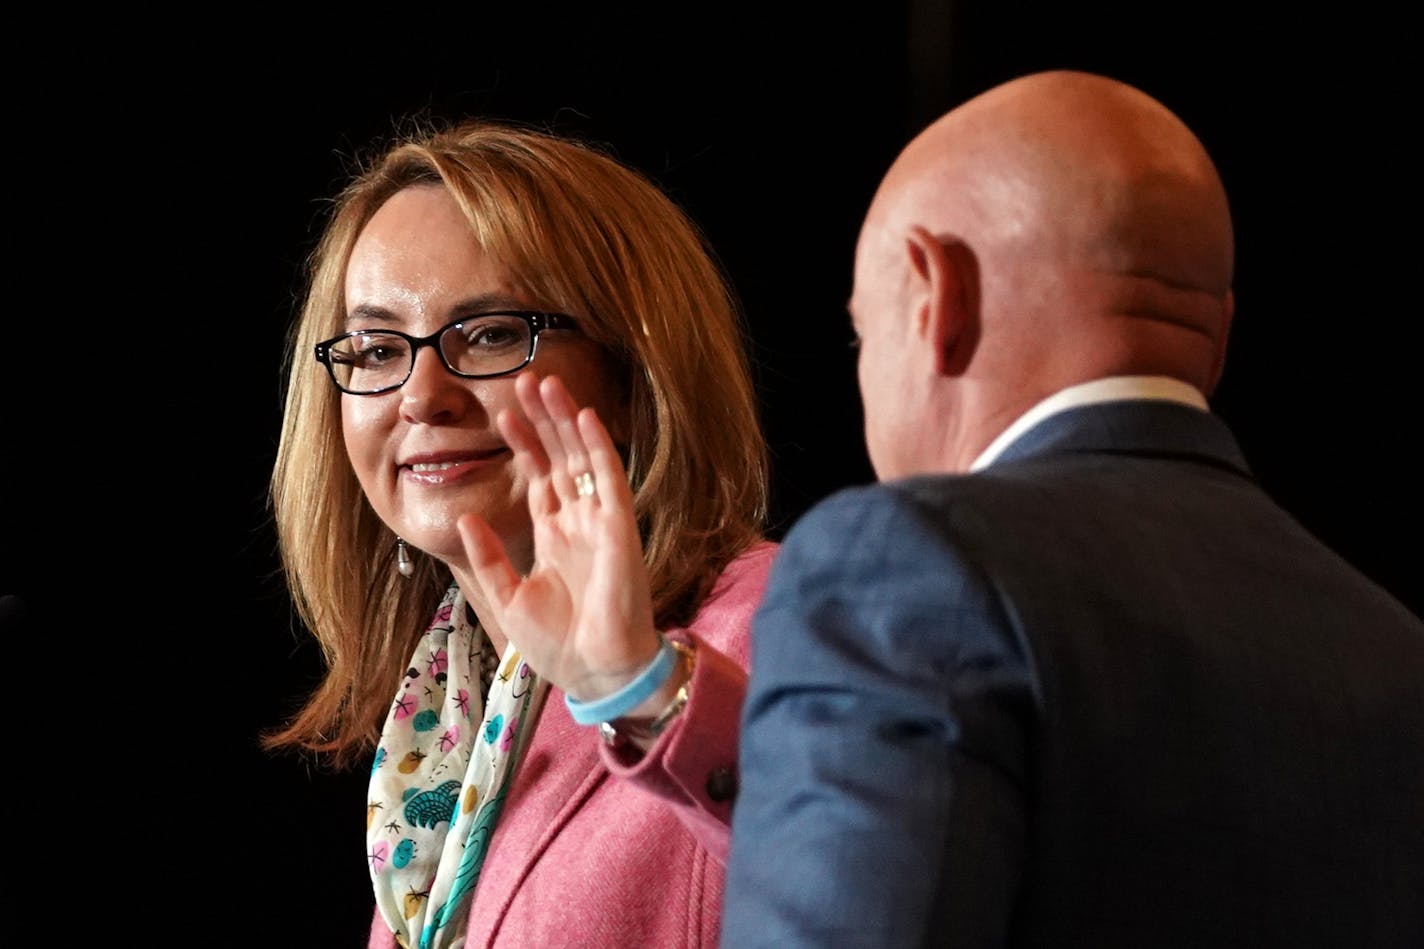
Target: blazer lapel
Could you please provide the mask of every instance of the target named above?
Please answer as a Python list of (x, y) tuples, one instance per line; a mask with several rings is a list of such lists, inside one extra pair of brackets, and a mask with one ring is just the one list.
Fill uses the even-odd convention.
[(521, 761), (499, 820), (475, 894), (474, 922), (481, 931), (499, 927), (517, 892), (549, 845), (609, 775), (599, 758), (597, 745), (586, 729), (573, 722), (564, 706), (563, 692), (551, 687), (541, 709), (534, 733)]

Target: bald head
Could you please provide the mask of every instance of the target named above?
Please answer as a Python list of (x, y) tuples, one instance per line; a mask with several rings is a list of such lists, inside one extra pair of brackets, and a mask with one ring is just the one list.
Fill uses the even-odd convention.
[[(852, 312), (862, 336), (873, 333), (880, 318), (900, 319), (939, 293), (955, 324), (939, 342), (956, 351), (939, 353), (939, 372), (954, 388), (941, 394), (959, 410), (981, 413), (961, 423), (988, 429), (1062, 387), (1108, 375), (1167, 374), (1210, 392), (1219, 374), (1232, 307), (1233, 235), (1227, 199), (1214, 164), (1193, 132), (1161, 103), (1133, 87), (1099, 75), (1052, 70), (1012, 80), (971, 99), (927, 127), (897, 156), (873, 199), (857, 245)], [(932, 280), (936, 263), (947, 267), (948, 279)]]
[(1067, 70), (1033, 74), (993, 88), (939, 119), (909, 144), (887, 174), (876, 200), (876, 212), (922, 217), (926, 226), (941, 222), (996, 244), (1012, 244), (1071, 264), (1155, 276), (1169, 283), (1221, 295), (1230, 287), (1233, 251), (1230, 219), (1225, 194), (1213, 163), (1193, 133), (1170, 110), (1137, 89), (1104, 77)]

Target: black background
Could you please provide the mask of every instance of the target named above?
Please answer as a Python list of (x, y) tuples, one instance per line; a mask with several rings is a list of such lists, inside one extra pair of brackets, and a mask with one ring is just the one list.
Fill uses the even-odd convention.
[[(363, 859), (364, 774), (334, 776), (298, 759), (261, 754), (255, 736), (290, 712), (320, 673), (316, 648), (291, 620), (264, 501), (280, 421), (282, 352), (306, 254), (352, 155), (407, 115), (485, 114), (526, 120), (600, 141), (660, 182), (706, 231), (744, 300), (774, 468), (774, 535), (825, 493), (868, 480), (845, 306), (856, 227), (882, 171), (911, 134), (963, 99), (1019, 73), (1058, 66), (1098, 70), (1135, 83), (1181, 114), (1215, 155), (1232, 199), (1238, 238), (1237, 317), (1216, 410), (1231, 423), (1261, 482), (1308, 527), (1419, 613), (1416, 333), (1419, 311), (1412, 193), (1418, 154), (1401, 114), (1413, 114), (1391, 38), (1404, 30), (1359, 8), (1324, 19), (1251, 20), (1232, 5), (1194, 4), (1157, 12), (1105, 3), (907, 3), (830, 5), (620, 5), (345, 12), (371, 21), (321, 29), (281, 19), (95, 24), (86, 45), (40, 43), (31, 96), (12, 113), (11, 160), (24, 166), (15, 194), (36, 209), (11, 223), (26, 245), (11, 276), (38, 329), (7, 409), (21, 438), (4, 463), (10, 527), (0, 593), (20, 593), (30, 608), (11, 649), (28, 668), (59, 668), (72, 679), (60, 703), (113, 758), (108, 776), (135, 792), (123, 825), (82, 821), (87, 845), (142, 854), (155, 865), (133, 883), (218, 945), (343, 947), (362, 944), (370, 910)], [(68, 334), (80, 313), (106, 334), (102, 360)], [(173, 928), (134, 920), (135, 929), (164, 942)]]

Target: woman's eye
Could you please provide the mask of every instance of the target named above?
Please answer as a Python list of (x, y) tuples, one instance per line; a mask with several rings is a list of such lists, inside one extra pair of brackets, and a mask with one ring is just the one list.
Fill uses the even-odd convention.
[(384, 339), (367, 339), (354, 347), (353, 360), (364, 365), (374, 365), (404, 358), (404, 346), (399, 342), (394, 342)]
[(505, 345), (515, 339), (515, 334), (505, 327), (499, 326), (477, 328), (468, 338), (470, 346), (487, 347)]
[(528, 325), (521, 320), (510, 318), (485, 318), (465, 323), (463, 327), (463, 340), (466, 347), (472, 349), (495, 349), (516, 348), (527, 344), (528, 332)]

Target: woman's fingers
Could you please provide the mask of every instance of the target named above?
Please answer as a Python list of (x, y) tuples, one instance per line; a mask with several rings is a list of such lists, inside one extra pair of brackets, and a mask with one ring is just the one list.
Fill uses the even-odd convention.
[(576, 497), (576, 488), (568, 469), (566, 450), (555, 419), (551, 415), (543, 395), (543, 387), (538, 376), (530, 371), (516, 377), (516, 394), (526, 417), (536, 433), (548, 462), (548, 475), (560, 503), (571, 503)]
[(500, 410), (496, 420), (497, 427), (514, 454), (514, 462), (520, 474), (525, 478), (528, 488), (528, 498), (531, 515), (536, 517), (557, 512), (560, 503), (550, 479), (550, 463), (538, 434), (521, 413), (508, 409)]
[(576, 419), (577, 428), (586, 447), (589, 468), (592, 472), (604, 504), (611, 504), (631, 514), (632, 506), (632, 494), (619, 453), (594, 409), (587, 406), (579, 412)]
[[(560, 379), (555, 376), (540, 378), (532, 373), (524, 373), (516, 381), (516, 390), (526, 421), (524, 431), (508, 433), (520, 439), (519, 448), (532, 452), (522, 440), (531, 435), (538, 438), (541, 474), (547, 477), (560, 507), (586, 499), (596, 505), (600, 499), (600, 476), (594, 465), (591, 450), (580, 427), (579, 408)], [(604, 432), (602, 444), (610, 441)]]
[(545, 377), (540, 386), (540, 393), (560, 444), (566, 471), (574, 488), (575, 496), (598, 502), (598, 485), (597, 472), (592, 469), (589, 452), (577, 422), (579, 409), (558, 377)]
[(482, 589), (486, 600), (502, 611), (508, 604), (518, 587), (520, 578), (508, 558), (501, 541), (486, 521), (474, 514), (466, 514), (458, 518), (456, 524), (476, 581)]

